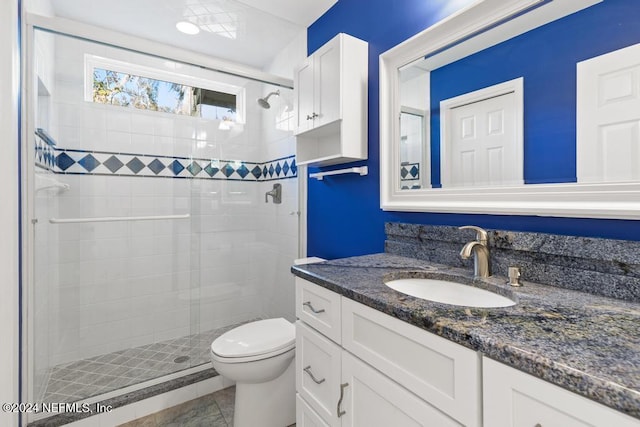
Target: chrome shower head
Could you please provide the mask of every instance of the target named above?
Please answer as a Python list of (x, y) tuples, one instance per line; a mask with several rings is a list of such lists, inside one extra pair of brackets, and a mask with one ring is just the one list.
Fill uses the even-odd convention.
[(277, 90), (274, 92), (272, 92), (263, 98), (259, 98), (257, 101), (260, 106), (265, 109), (269, 109), (270, 107), (270, 103), (269, 105), (268, 99), (273, 95), (279, 96), (281, 91)]

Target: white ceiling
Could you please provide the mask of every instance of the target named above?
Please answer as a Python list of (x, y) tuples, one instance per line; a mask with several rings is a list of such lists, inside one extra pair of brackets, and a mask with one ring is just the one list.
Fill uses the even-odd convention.
[[(334, 4), (338, 0), (108, 0), (50, 0), (55, 15), (199, 52), (262, 69), (271, 62), (272, 58)], [(191, 21), (201, 28), (201, 33), (191, 36), (176, 31), (175, 23), (184, 20)]]

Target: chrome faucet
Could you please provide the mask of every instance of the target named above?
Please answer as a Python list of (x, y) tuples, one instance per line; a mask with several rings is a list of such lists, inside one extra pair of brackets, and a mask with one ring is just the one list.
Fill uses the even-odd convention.
[(460, 252), (460, 256), (464, 259), (468, 259), (473, 252), (474, 258), (474, 276), (485, 278), (491, 276), (490, 261), (490, 255), (488, 247), (488, 236), (485, 230), (476, 226), (462, 226), (458, 229), (471, 229), (476, 231), (476, 239), (465, 244)]

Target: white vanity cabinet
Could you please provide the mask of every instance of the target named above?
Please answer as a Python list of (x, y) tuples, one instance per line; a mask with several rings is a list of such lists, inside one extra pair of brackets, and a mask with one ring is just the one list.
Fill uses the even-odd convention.
[(640, 421), (550, 383), (485, 357), (483, 361), (483, 403), (484, 425), (493, 427), (640, 427)]
[(410, 426), (525, 427), (640, 427), (639, 420), (511, 367), (482, 356), (479, 352), (471, 350), (300, 278), (296, 276), (296, 364), (297, 426), (366, 427)]
[(307, 58), (294, 72), (294, 93), (295, 133), (297, 137), (297, 164), (321, 166), (343, 163), (367, 158), (367, 118), (368, 46), (366, 42), (345, 34), (340, 33)]
[(477, 353), (325, 289), (300, 278), (296, 279), (296, 356), (297, 426), (341, 426), (368, 427), (385, 426), (480, 426), (480, 357)]

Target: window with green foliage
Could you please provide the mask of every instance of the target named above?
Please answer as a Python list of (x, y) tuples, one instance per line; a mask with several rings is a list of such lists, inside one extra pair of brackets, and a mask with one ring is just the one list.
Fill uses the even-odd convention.
[(228, 121), (237, 121), (238, 98), (237, 94), (214, 90), (135, 74), (109, 69), (105, 67), (92, 66), (92, 102), (176, 114)]

